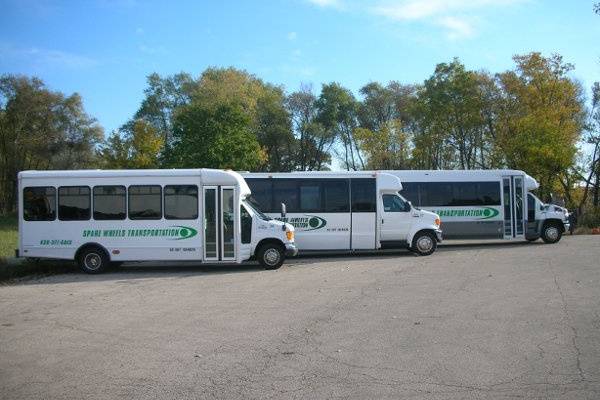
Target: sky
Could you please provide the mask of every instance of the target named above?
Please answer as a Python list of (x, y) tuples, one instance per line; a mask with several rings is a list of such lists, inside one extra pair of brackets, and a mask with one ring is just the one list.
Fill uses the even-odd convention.
[(359, 88), (370, 81), (420, 83), (432, 74), (436, 64), (458, 58), (470, 69), (484, 69), (493, 73), (513, 68), (512, 55), (540, 51), (546, 56), (557, 52), (576, 67), (571, 75), (589, 89), (594, 81), (600, 81), (600, 16), (593, 13), (593, 0), (325, 0), (185, 1), (95, 0), (68, 1), (0, 0), (0, 73), (22, 74), (40, 77), (51, 89), (70, 94), (76, 91), (82, 95), (86, 111), (98, 120), (108, 133), (122, 125), (135, 113), (142, 99), (147, 75), (156, 72), (164, 76), (184, 71), (196, 77), (209, 66), (242, 68), (269, 82), (284, 86), (287, 92), (297, 90), (301, 84), (311, 84), (317, 93), (321, 84), (336, 81), (358, 93)]

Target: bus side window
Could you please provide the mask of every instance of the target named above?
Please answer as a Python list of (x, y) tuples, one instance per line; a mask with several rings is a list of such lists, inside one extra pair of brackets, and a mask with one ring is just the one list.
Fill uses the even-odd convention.
[(96, 220), (124, 220), (126, 217), (126, 187), (117, 185), (115, 186), (95, 186), (93, 189), (93, 218)]
[(25, 221), (53, 221), (56, 217), (56, 189), (53, 187), (26, 187), (23, 191), (23, 217)]
[(165, 219), (184, 220), (182, 219), (193, 220), (198, 219), (198, 187), (195, 185), (166, 185), (164, 188), (164, 215)]
[(527, 200), (528, 218), (528, 222), (534, 222), (535, 220), (535, 201), (534, 197), (530, 194), (527, 194)]
[(263, 212), (280, 212), (280, 205), (277, 207), (273, 207), (273, 203), (272, 199), (273, 193), (272, 183), (273, 179), (264, 178), (247, 178), (246, 181), (251, 190), (251, 197), (253, 201), (257, 204), (259, 209)]
[(352, 199), (351, 204), (352, 208), (352, 212), (376, 212), (376, 183), (375, 179), (367, 178), (356, 178), (351, 180), (351, 195)]
[(348, 180), (327, 180), (323, 186), (324, 196), (324, 212), (339, 212), (337, 213), (349, 212), (350, 207), (349, 202), (349, 197)]
[(58, 191), (58, 216), (60, 221), (66, 221), (89, 220), (91, 216), (91, 192), (89, 187), (85, 186), (69, 186), (67, 187), (60, 187)]
[(129, 218), (133, 220), (141, 220), (146, 219), (150, 220), (161, 219), (162, 215), (162, 205), (161, 186), (157, 185), (137, 185), (128, 187), (129, 205)]
[(252, 217), (246, 208), (242, 205), (240, 205), (241, 227), (241, 243), (246, 244), (251, 243), (252, 223)]

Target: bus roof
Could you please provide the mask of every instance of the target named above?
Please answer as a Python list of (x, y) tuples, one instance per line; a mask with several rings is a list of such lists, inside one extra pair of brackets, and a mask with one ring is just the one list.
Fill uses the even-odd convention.
[(56, 179), (79, 178), (124, 178), (147, 177), (163, 178), (170, 177), (182, 177), (197, 176), (206, 185), (232, 185), (241, 187), (241, 195), (249, 194), (249, 188), (241, 175), (234, 171), (229, 170), (211, 169), (206, 169), (142, 169), (104, 170), (100, 169), (92, 170), (51, 170), (39, 171), (35, 170), (25, 171), (21, 171), (18, 175), (19, 179)]
[(382, 171), (399, 177), (402, 182), (425, 182), (434, 180), (443, 181), (460, 181), (483, 180), (499, 180), (504, 176), (520, 175), (524, 177), (526, 190), (534, 190), (539, 187), (539, 183), (532, 177), (521, 170), (505, 169), (491, 169), (489, 170), (390, 170)]
[(384, 191), (396, 192), (402, 189), (401, 181), (396, 175), (380, 171), (293, 171), (295, 172), (262, 173), (242, 172), (242, 176), (246, 178), (325, 178), (337, 179), (360, 178), (377, 178), (379, 190)]

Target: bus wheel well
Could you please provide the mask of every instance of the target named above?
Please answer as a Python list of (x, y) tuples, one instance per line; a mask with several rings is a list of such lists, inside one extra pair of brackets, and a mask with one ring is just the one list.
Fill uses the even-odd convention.
[(265, 238), (260, 241), (256, 246), (254, 251), (254, 255), (256, 255), (256, 253), (263, 245), (268, 244), (275, 244), (280, 246), (285, 249), (285, 247), (284, 243), (280, 240), (273, 238)]
[(100, 250), (100, 251), (104, 252), (108, 259), (109, 261), (110, 259), (110, 255), (108, 251), (101, 245), (100, 244), (91, 242), (92, 243), (86, 243), (79, 247), (75, 254), (75, 260), (77, 261), (84, 250), (91, 249), (91, 248)]
[(425, 228), (416, 232), (412, 235), (410, 243), (407, 244), (412, 247), (415, 236), (416, 237), (420, 234), (426, 232), (432, 235), (433, 235), (434, 238), (436, 238), (436, 235), (434, 230), (433, 229)]
[(565, 230), (565, 228), (563, 223), (560, 219), (552, 218), (550, 219), (545, 220), (542, 229), (544, 229), (547, 225), (551, 224), (556, 225), (560, 229), (563, 234)]

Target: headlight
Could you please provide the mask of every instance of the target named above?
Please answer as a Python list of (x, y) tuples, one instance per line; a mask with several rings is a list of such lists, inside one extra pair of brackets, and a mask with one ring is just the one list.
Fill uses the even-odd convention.
[(286, 231), (286, 236), (288, 241), (293, 241), (294, 239), (294, 232), (292, 231)]
[(440, 218), (436, 218), (434, 221), (434, 224), (439, 227), (441, 223), (441, 222)]

